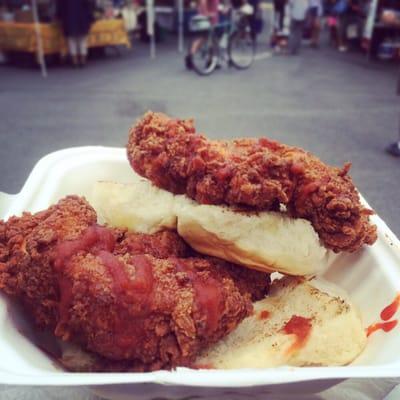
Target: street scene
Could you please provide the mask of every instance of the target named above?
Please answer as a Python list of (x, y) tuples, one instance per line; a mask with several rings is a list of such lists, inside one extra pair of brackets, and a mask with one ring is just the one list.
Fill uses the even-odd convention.
[[(0, 193), (18, 194), (38, 161), (49, 153), (78, 146), (127, 147), (130, 129), (149, 111), (166, 114), (173, 119), (193, 119), (196, 130), (211, 140), (231, 140), (239, 138), (263, 138), (306, 150), (328, 165), (342, 169), (346, 163), (351, 163), (349, 174), (354, 185), (373, 211), (384, 221), (396, 237), (400, 235), (399, 190), (400, 174), (400, 132), (399, 59), (400, 10), (382, 1), (349, 1), (342, 16), (338, 2), (290, 0), (286, 2), (245, 2), (238, 7), (251, 6), (239, 12), (234, 31), (228, 23), (218, 28), (212, 14), (200, 13), (202, 4), (191, 5), (193, 13), (187, 15), (188, 4), (173, 5), (177, 24), (172, 30), (162, 3), (158, 14), (153, 2), (140, 4), (144, 17), (116, 13), (125, 5), (114, 5), (115, 18), (110, 17), (119, 33), (103, 33), (108, 29), (99, 17), (74, 44), (60, 14), (60, 31), (49, 32), (39, 22), (45, 6), (39, 1), (36, 18), (28, 1), (23, 10), (32, 13), (30, 37), (36, 40), (33, 48), (11, 50), (7, 29), (13, 23), (6, 20), (14, 10), (10, 2), (4, 1), (0, 10), (0, 61)], [(395, 399), (400, 397), (400, 390), (390, 395), (400, 381), (398, 376), (377, 376), (368, 382), (352, 379), (317, 394), (267, 397), (277, 399)], [(100, 399), (105, 394), (82, 388), (18, 386), (0, 385), (0, 399)], [(373, 262), (380, 263), (375, 253), (369, 255), (369, 245), (348, 257), (369, 269)], [(230, 15), (232, 4), (225, 11), (211, 0), (204, 7), (215, 8), (218, 16)], [(356, 302), (376, 286), (369, 282), (355, 297)], [(345, 289), (350, 291), (362, 274), (357, 272), (357, 278), (345, 282)], [(392, 301), (385, 297), (376, 308), (380, 310)], [(309, 218), (322, 241), (318, 223)], [(378, 241), (387, 234), (378, 226)], [(362, 311), (363, 317), (375, 308), (371, 305)], [(24, 22), (17, 22), (20, 38)], [(376, 322), (372, 316), (364, 326)], [(369, 292), (371, 304), (376, 293)], [(0, 224), (0, 251), (3, 238)], [(141, 163), (152, 163), (153, 155), (147, 160)], [(7, 286), (0, 278), (0, 288)], [(130, 20), (136, 29), (128, 28)], [(258, 9), (257, 18), (250, 17)], [(387, 292), (397, 291), (393, 285)], [(368, 245), (368, 235), (362, 239)]]

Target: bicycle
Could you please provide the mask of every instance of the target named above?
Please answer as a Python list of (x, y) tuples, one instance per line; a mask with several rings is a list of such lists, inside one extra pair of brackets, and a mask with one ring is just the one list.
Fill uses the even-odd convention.
[(196, 16), (191, 19), (190, 26), (192, 31), (202, 33), (202, 37), (193, 39), (201, 42), (198, 42), (196, 51), (191, 56), (191, 64), (196, 73), (200, 75), (209, 75), (216, 69), (220, 61), (227, 61), (228, 66), (233, 66), (239, 69), (246, 69), (250, 67), (254, 61), (256, 49), (256, 43), (251, 31), (249, 20), (249, 16), (254, 11), (250, 5), (245, 5), (238, 10), (234, 10), (229, 21), (213, 26), (209, 18), (204, 16)]

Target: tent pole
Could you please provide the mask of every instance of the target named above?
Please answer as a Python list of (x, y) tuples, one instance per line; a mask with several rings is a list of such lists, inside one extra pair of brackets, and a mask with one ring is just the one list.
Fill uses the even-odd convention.
[(47, 69), (44, 55), (43, 44), (40, 29), (40, 23), (38, 14), (38, 10), (36, 0), (31, 0), (31, 3), (32, 11), (34, 19), (35, 31), (37, 47), (36, 52), (37, 50), (37, 59), (40, 65), (41, 69), (42, 76), (45, 78), (47, 77)]
[(178, 50), (181, 54), (184, 50), (184, 35), (183, 26), (184, 20), (183, 22), (184, 16), (184, 7), (183, 0), (178, 0)]
[(147, 34), (149, 35), (150, 39), (150, 58), (154, 59), (156, 56), (155, 36), (154, 27), (155, 19), (155, 15), (154, 0), (146, 0), (146, 4), (147, 24)]

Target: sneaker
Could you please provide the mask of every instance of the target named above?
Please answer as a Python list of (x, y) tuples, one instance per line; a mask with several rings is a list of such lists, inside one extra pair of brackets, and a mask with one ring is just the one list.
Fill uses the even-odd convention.
[(338, 52), (347, 52), (348, 50), (349, 49), (345, 46), (339, 46), (338, 50), (340, 51)]
[(386, 147), (385, 151), (389, 154), (396, 157), (400, 157), (400, 140), (399, 142), (395, 142), (390, 144), (390, 145)]
[(186, 69), (191, 70), (193, 68), (192, 59), (190, 54), (189, 54), (185, 56), (185, 63)]

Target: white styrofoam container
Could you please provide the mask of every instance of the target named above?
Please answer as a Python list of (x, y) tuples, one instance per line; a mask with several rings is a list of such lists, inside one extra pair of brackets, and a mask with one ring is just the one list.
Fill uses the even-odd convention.
[[(319, 392), (347, 378), (391, 378), (400, 377), (400, 326), (388, 333), (378, 332), (371, 336), (367, 347), (361, 356), (350, 365), (343, 367), (284, 367), (266, 369), (224, 370), (195, 370), (180, 368), (174, 371), (160, 371), (149, 373), (69, 373), (58, 368), (48, 356), (34, 344), (35, 339), (20, 310), (2, 294), (0, 301), (0, 384), (29, 385), (91, 385), (100, 395), (112, 398), (148, 399), (159, 397), (177, 397), (198, 396), (202, 398), (235, 399), (249, 396), (253, 399), (264, 398), (269, 393), (290, 393)], [(0, 193), (0, 218), (5, 219), (12, 215), (20, 215), (24, 210), (34, 212), (41, 210), (68, 194), (76, 194), (89, 197), (93, 183), (99, 180), (112, 180), (124, 183), (133, 182), (133, 173), (126, 159), (125, 148), (78, 147), (63, 150), (50, 154), (40, 160), (34, 168), (20, 193), (16, 195)], [(357, 253), (339, 255), (322, 277), (345, 289), (360, 308), (365, 326), (377, 321), (381, 310), (393, 300), (396, 294), (400, 292), (400, 242), (378, 216), (372, 216), (373, 221), (378, 227), (378, 240), (374, 246), (365, 248)]]

